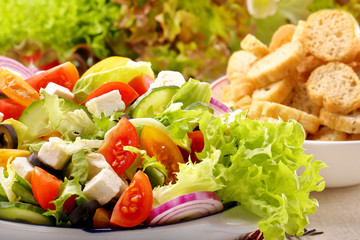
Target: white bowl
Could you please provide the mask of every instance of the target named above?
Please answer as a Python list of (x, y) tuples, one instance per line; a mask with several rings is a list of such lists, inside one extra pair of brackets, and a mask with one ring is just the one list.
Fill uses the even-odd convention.
[(360, 183), (360, 141), (317, 141), (305, 140), (303, 145), (306, 154), (310, 154), (314, 155), (314, 160), (320, 160), (325, 163), (328, 167), (320, 170), (320, 174), (325, 180), (325, 186), (328, 188), (343, 187), (355, 185)]
[[(307, 155), (314, 155), (314, 160), (322, 160), (328, 167), (320, 170), (320, 174), (325, 180), (325, 184), (326, 188), (345, 187), (360, 184), (360, 141), (319, 141), (305, 140), (303, 146)], [(222, 77), (212, 83), (211, 85), (213, 96), (221, 101), (222, 89), (226, 86), (230, 84), (226, 77)]]

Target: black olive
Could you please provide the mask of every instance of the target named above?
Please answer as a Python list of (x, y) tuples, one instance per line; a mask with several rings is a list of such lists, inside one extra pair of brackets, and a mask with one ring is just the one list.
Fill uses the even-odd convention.
[(47, 164), (42, 161), (41, 160), (38, 156), (37, 152), (35, 151), (28, 156), (28, 160), (34, 167), (36, 166), (41, 168), (51, 174), (59, 178), (61, 178), (62, 172), (58, 170), (56, 170)]
[(0, 124), (0, 148), (13, 149), (17, 149), (18, 147), (18, 139), (17, 134), (13, 126), (9, 124)]
[(100, 207), (100, 205), (98, 201), (94, 200), (90, 200), (79, 206), (75, 208), (70, 212), (68, 216), (70, 221), (74, 226), (79, 227), (87, 227), (92, 226), (93, 219), (96, 209)]

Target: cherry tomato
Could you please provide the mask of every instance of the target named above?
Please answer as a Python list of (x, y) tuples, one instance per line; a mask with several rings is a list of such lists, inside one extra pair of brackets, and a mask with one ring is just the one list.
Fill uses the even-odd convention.
[(55, 200), (55, 199), (59, 192), (59, 190), (61, 186), (61, 180), (60, 180), (54, 176), (42, 169), (38, 167), (35, 167), (33, 171), (31, 182), (32, 188), (33, 193), (36, 200), (42, 208), (46, 210), (48, 209), (55, 210), (55, 206), (51, 201)]
[(139, 170), (135, 175), (127, 189), (123, 193), (117, 202), (114, 208), (111, 216), (110, 223), (117, 226), (126, 227), (133, 227), (138, 225), (145, 221), (149, 215), (151, 211), (152, 207), (153, 197), (151, 184), (146, 174)]
[(0, 99), (0, 112), (4, 114), (4, 116), (3, 120), (5, 120), (11, 118), (18, 120), (20, 117), (25, 107), (21, 105), (10, 99)]
[(139, 147), (139, 142), (138, 135), (136, 129), (127, 118), (121, 118), (121, 119), (112, 131), (106, 135), (103, 142), (98, 151), (100, 153), (104, 156), (107, 161), (118, 175), (122, 174), (133, 162), (136, 158), (136, 154), (129, 151), (123, 150), (123, 146), (128, 146)]
[(15, 74), (8, 70), (0, 67), (0, 90), (8, 97), (18, 103), (26, 107), (28, 106), (33, 102), (40, 99), (39, 93), (31, 86), (25, 81), (21, 78)]
[(53, 82), (57, 84), (67, 88), (71, 91), (72, 91), (75, 84), (79, 78), (79, 74), (77, 69), (73, 64), (69, 62), (66, 62), (62, 64), (48, 70), (39, 73), (27, 79), (26, 78), (26, 82), (30, 84), (32, 87), (38, 91), (42, 88), (45, 88), (48, 84), (49, 82)]
[(103, 208), (97, 208), (94, 215), (93, 220), (93, 227), (96, 228), (107, 228), (111, 227), (110, 221), (111, 213), (110, 211)]
[(155, 81), (154, 80), (151, 76), (145, 74), (141, 74), (143, 75), (138, 76), (133, 79), (128, 83), (140, 96), (144, 94), (149, 88), (151, 83)]
[(122, 100), (125, 104), (126, 105), (128, 105), (134, 101), (139, 95), (131, 86), (125, 83), (121, 82), (108, 82), (95, 89), (93, 92), (92, 91), (88, 97), (87, 96), (86, 102), (93, 98), (95, 98), (114, 90), (118, 90), (121, 96)]
[(192, 140), (191, 143), (190, 147), (191, 151), (191, 156), (192, 162), (199, 162), (199, 160), (197, 157), (195, 153), (197, 152), (201, 152), (203, 150), (204, 146), (204, 138), (202, 132), (199, 130), (197, 130), (187, 134), (190, 139)]
[(104, 71), (110, 70), (117, 67), (126, 65), (127, 62), (131, 60), (130, 59), (125, 57), (117, 56), (113, 56), (104, 59), (99, 62), (98, 62), (87, 70), (82, 76), (83, 77), (88, 75), (91, 74), (99, 72)]
[[(32, 174), (31, 183), (32, 190), (34, 195), (35, 199), (43, 209), (48, 210), (55, 210), (55, 205), (51, 201), (55, 200), (55, 199), (59, 193), (62, 181), (57, 178), (46, 171), (39, 167), (35, 167)], [(77, 196), (73, 195), (64, 202), (63, 209), (64, 212), (68, 213), (75, 207), (76, 203), (75, 198)]]
[(161, 162), (166, 168), (168, 172), (168, 177), (169, 181), (175, 182), (176, 178), (175, 173), (179, 171), (179, 163), (184, 163), (184, 160), (180, 151), (177, 146), (167, 134), (155, 127), (149, 126), (145, 126), (141, 132), (140, 141), (140, 148), (146, 150), (147, 154), (151, 157), (155, 156), (157, 160)]

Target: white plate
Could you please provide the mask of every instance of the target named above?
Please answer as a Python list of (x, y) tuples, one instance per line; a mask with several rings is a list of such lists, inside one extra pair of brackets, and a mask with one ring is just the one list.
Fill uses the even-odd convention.
[(200, 240), (204, 239), (209, 240), (228, 240), (241, 239), (249, 233), (258, 229), (258, 222), (260, 219), (240, 206), (237, 206), (217, 214), (190, 221), (168, 225), (140, 229), (120, 230), (101, 229), (89, 230), (60, 227), (43, 226), (0, 220), (0, 235), (2, 239), (47, 240), (69, 240), (73, 239), (80, 240), (107, 240), (121, 239), (128, 240), (150, 240), (154, 239), (159, 240), (186, 240), (195, 239)]

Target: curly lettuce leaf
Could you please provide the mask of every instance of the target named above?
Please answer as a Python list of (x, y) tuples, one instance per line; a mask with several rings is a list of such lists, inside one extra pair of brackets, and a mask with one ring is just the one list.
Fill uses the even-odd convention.
[(86, 159), (85, 155), (85, 151), (82, 149), (76, 151), (72, 154), (70, 163), (66, 166), (64, 173), (65, 177), (69, 179), (73, 179), (79, 176), (79, 183), (84, 185), (88, 177), (89, 169), (89, 165)]
[[(194, 191), (203, 191), (213, 187), (224, 203), (235, 201), (263, 219), (259, 224), (260, 230), (264, 233), (265, 239), (285, 239), (285, 232), (294, 235), (302, 235), (304, 229), (308, 223), (308, 215), (314, 213), (317, 206), (317, 200), (308, 198), (311, 191), (323, 191), (325, 184), (318, 171), (326, 165), (319, 161), (313, 161), (312, 156), (306, 155), (302, 146), (306, 135), (301, 125), (294, 121), (274, 123), (263, 123), (246, 118), (246, 112), (237, 111), (230, 114), (226, 113), (219, 118), (206, 111), (200, 118), (186, 118), (190, 121), (197, 121), (198, 125), (204, 136), (204, 150), (196, 155), (202, 161), (197, 164), (181, 164), (177, 183), (164, 187), (154, 189), (154, 205), (160, 204), (176, 196)], [(187, 186), (191, 181), (194, 187)], [(305, 170), (298, 174), (300, 168)], [(173, 111), (174, 116), (180, 113)], [(207, 174), (202, 172), (206, 168)]]

